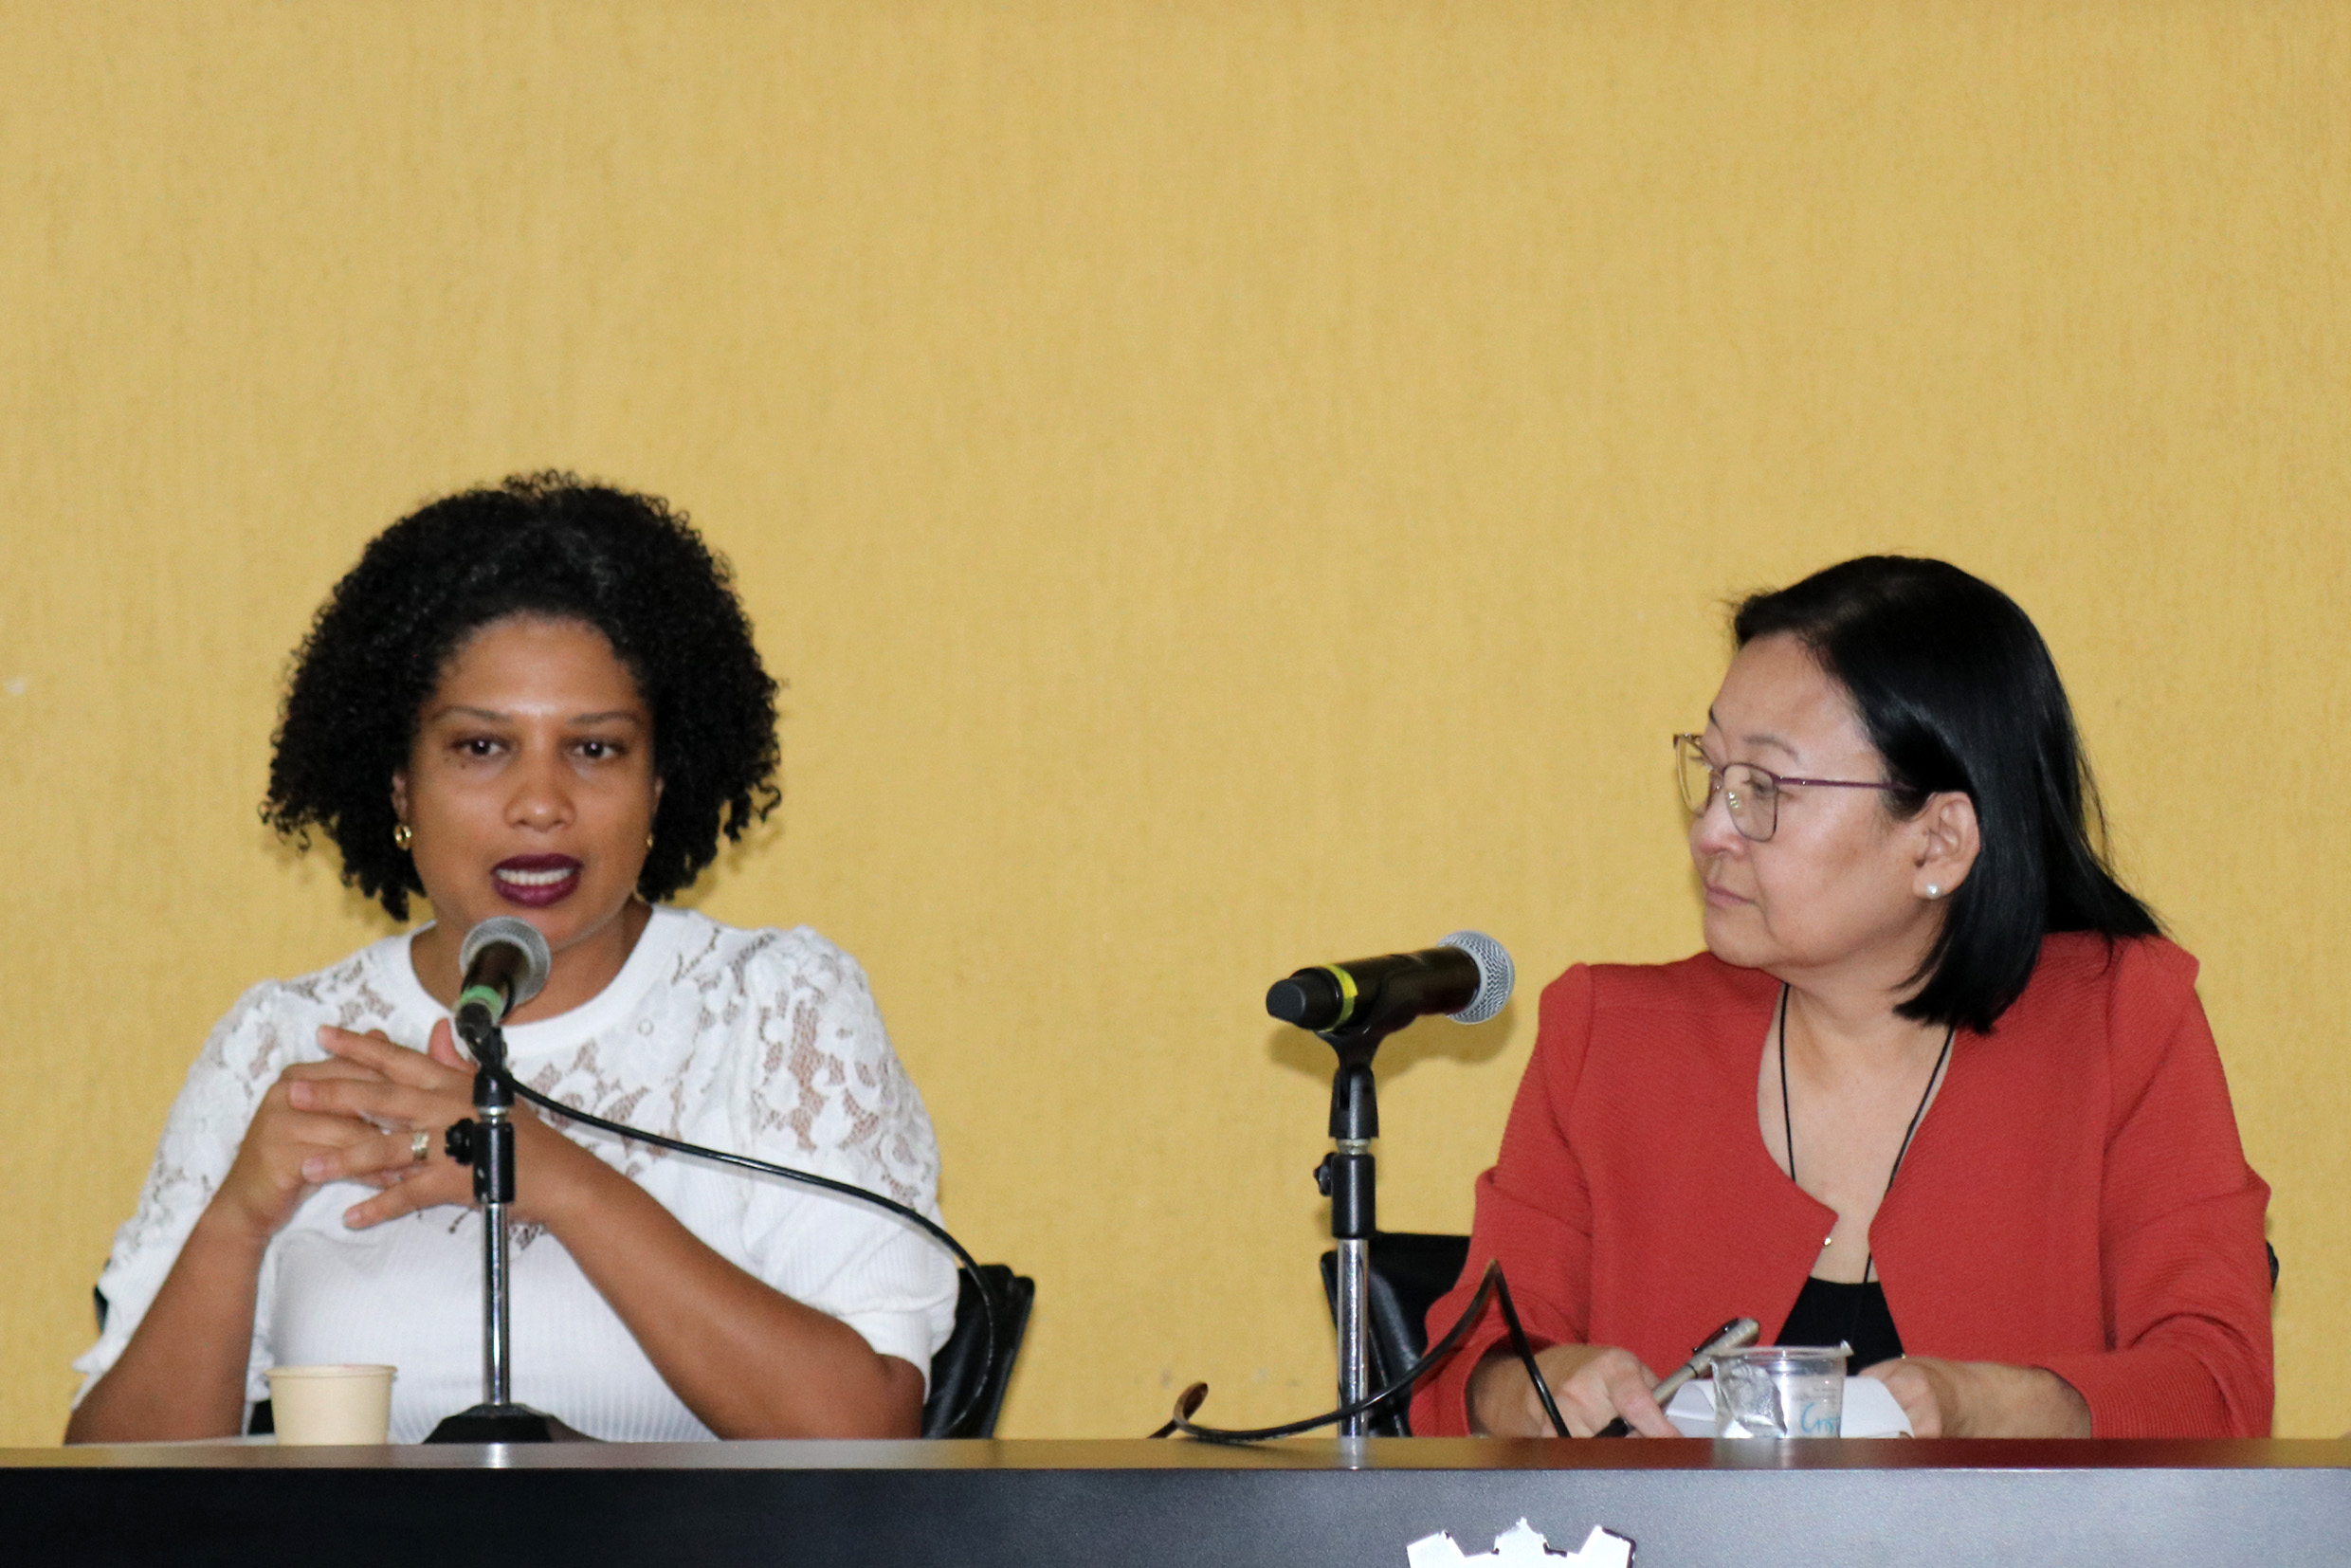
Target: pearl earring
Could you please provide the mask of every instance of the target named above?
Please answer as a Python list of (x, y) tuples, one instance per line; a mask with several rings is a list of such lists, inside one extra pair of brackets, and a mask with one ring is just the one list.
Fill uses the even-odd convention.
[(1925, 897), (1930, 901), (1940, 899), (1942, 895), (1942, 890), (1939, 884), (1929, 883), (1924, 889)]

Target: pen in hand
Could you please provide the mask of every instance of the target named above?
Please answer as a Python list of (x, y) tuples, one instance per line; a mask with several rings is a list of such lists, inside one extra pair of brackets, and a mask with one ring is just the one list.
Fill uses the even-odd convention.
[[(1661, 1408), (1689, 1381), (1708, 1370), (1717, 1357), (1754, 1344), (1759, 1337), (1759, 1322), (1752, 1318), (1740, 1318), (1727, 1322), (1695, 1349), (1686, 1362), (1660, 1381), (1653, 1393)], [(1623, 1437), (1631, 1434), (1631, 1428), (1620, 1414), (1594, 1435), (1600, 1437)]]

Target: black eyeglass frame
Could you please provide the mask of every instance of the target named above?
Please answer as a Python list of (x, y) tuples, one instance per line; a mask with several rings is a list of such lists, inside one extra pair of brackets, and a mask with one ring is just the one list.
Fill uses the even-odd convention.
[[(1776, 834), (1780, 789), (1784, 786), (1855, 788), (1899, 793), (1904, 786), (1889, 782), (1809, 778), (1778, 775), (1755, 763), (1726, 762), (1718, 768), (1704, 752), (1701, 734), (1682, 733), (1674, 735), (1677, 789), (1693, 818), (1704, 815), (1718, 793), (1725, 797), (1727, 811), (1735, 829), (1751, 842), (1767, 842)], [(1737, 792), (1731, 789), (1724, 775), (1731, 768), (1740, 768), (1768, 783), (1770, 818), (1760, 833), (1751, 831), (1743, 817)], [(1704, 768), (1708, 782), (1704, 800), (1691, 801), (1686, 759), (1693, 759)]]

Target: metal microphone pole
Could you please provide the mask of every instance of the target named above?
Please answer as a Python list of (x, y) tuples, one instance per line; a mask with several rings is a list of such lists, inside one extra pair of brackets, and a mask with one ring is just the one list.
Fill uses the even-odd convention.
[[(510, 1243), (507, 1212), (515, 1196), (515, 1131), (511, 1121), (512, 1095), (501, 1077), (485, 1066), (477, 1071), (473, 1101), (479, 1117), (472, 1167), (476, 1198), (483, 1217), (483, 1403), (496, 1409), (511, 1405), (511, 1322), (509, 1285)], [(499, 1045), (498, 1058), (502, 1062), (502, 1037), (492, 1031)]]
[[(1316, 1172), (1318, 1186), (1331, 1201), (1331, 1232), (1337, 1249), (1336, 1304), (1339, 1353), (1338, 1392), (1341, 1405), (1352, 1404), (1372, 1393), (1369, 1330), (1369, 1249), (1376, 1231), (1376, 1160), (1369, 1147), (1379, 1132), (1373, 1058), (1380, 1043), (1398, 1025), (1374, 1023), (1370, 1027), (1321, 1031), (1321, 1036), (1340, 1053), (1334, 1080), (1328, 1129), (1335, 1145)], [(1359, 1413), (1343, 1418), (1339, 1431), (1341, 1438), (1358, 1439), (1370, 1435), (1370, 1416)]]
[(426, 1440), (432, 1443), (542, 1443), (582, 1436), (554, 1417), (513, 1402), (511, 1395), (511, 1331), (508, 1211), (516, 1195), (515, 1129), (511, 1120), (514, 1099), (504, 1075), (505, 1045), (501, 1029), (491, 1024), (486, 1030), (467, 1032), (467, 1044), (477, 1063), (472, 1100), (479, 1120), (459, 1121), (448, 1128), (445, 1143), (451, 1158), (472, 1169), (474, 1195), (482, 1212), (483, 1229), (483, 1402), (440, 1422)]
[[(1425, 1014), (1440, 1012), (1459, 1023), (1481, 1023), (1498, 1013), (1510, 995), (1516, 975), (1505, 949), (1485, 934), (1466, 930), (1450, 934), (1436, 950), (1303, 969), (1268, 989), (1267, 1014), (1317, 1033), (1338, 1053), (1328, 1129), (1335, 1147), (1316, 1170), (1317, 1184), (1331, 1205), (1331, 1233), (1336, 1244), (1335, 1300), (1339, 1353), (1338, 1393), (1342, 1407), (1355, 1405), (1373, 1394), (1370, 1322), (1371, 1246), (1376, 1234), (1376, 1161), (1370, 1148), (1379, 1130), (1373, 1060), (1385, 1038)], [(1341, 1416), (1339, 1435), (1358, 1453), (1373, 1426), (1368, 1413)]]

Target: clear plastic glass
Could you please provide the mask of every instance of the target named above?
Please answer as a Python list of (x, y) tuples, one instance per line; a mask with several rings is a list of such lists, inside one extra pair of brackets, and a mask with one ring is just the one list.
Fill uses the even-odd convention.
[(1722, 1356), (1714, 1362), (1716, 1433), (1717, 1437), (1834, 1437), (1840, 1435), (1848, 1347), (1777, 1347), (1753, 1348)]

